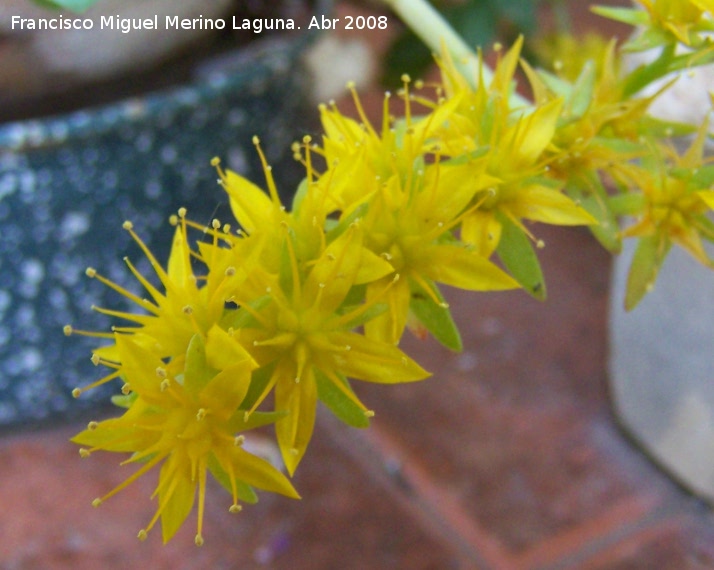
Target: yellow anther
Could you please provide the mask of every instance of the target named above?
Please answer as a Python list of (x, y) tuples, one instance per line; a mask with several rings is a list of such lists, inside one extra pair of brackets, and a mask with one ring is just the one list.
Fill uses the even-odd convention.
[(94, 366), (98, 366), (101, 362), (101, 358), (98, 354), (94, 353), (93, 353), (90, 359), (90, 360)]
[(182, 310), (183, 314), (187, 315), (191, 315), (193, 312), (193, 308), (189, 305), (187, 305), (182, 308)]
[(234, 437), (234, 445), (237, 447), (239, 447), (243, 445), (245, 441), (245, 436), (241, 435)]
[(241, 506), (237, 504), (234, 504), (229, 507), (229, 512), (232, 514), (236, 514), (242, 511), (242, 507)]
[(367, 418), (371, 418), (375, 416), (375, 412), (372, 410), (366, 410), (364, 413), (364, 414)]
[(80, 388), (74, 388), (71, 393), (74, 399), (75, 398), (79, 398), (82, 392)]
[(255, 134), (252, 138), (252, 143), (257, 146), (258, 145), (260, 144), (260, 140), (258, 136), (256, 135)]
[(121, 390), (122, 394), (127, 395), (131, 392), (131, 388), (129, 384), (130, 383), (125, 383), (121, 388)]
[(68, 324), (63, 327), (63, 332), (65, 336), (71, 336), (73, 331), (73, 330), (72, 326)]
[(234, 276), (236, 273), (236, 268), (232, 266), (230, 266), (226, 268), (225, 272), (225, 276), (230, 277)]
[(219, 220), (214, 218), (211, 223), (213, 229), (216, 230), (220, 228), (221, 226), (221, 224)]
[(85, 271), (86, 276), (90, 278), (94, 278), (96, 275), (96, 271), (94, 268), (90, 267), (88, 267)]
[(98, 507), (102, 502), (101, 498), (95, 498), (91, 503), (94, 508)]
[(99, 425), (100, 424), (96, 421), (90, 421), (87, 426), (87, 429), (91, 431), (92, 431), (96, 430)]
[(545, 243), (542, 239), (538, 239), (536, 243), (536, 247), (539, 249), (541, 249), (545, 247)]
[(162, 367), (157, 367), (155, 371), (156, 374), (158, 378), (165, 379), (167, 376), (167, 370)]
[(145, 529), (141, 529), (137, 534), (137, 538), (141, 541), (145, 541), (147, 539), (148, 535), (147, 531)]
[(170, 382), (168, 379), (164, 379), (160, 384), (160, 390), (163, 392), (169, 389), (170, 387)]
[(169, 221), (170, 225), (174, 226), (178, 225), (178, 216), (174, 214), (169, 217)]
[(200, 408), (197, 413), (196, 415), (196, 419), (199, 421), (203, 420), (206, 416), (207, 412), (204, 408)]
[(217, 157), (213, 157), (210, 162), (211, 166), (215, 167), (219, 166), (221, 162), (220, 158), (216, 156)]
[(79, 452), (80, 457), (85, 458), (89, 457), (91, 454), (89, 450), (85, 448), (81, 448), (80, 447)]
[(184, 207), (180, 207), (178, 210), (178, 214), (179, 218), (184, 219), (187, 213), (187, 209)]
[(122, 227), (125, 230), (130, 231), (128, 230), (133, 230), (133, 224), (131, 221), (127, 220), (123, 222)]
[(204, 541), (203, 537), (199, 534), (197, 534), (194, 541), (197, 547), (198, 545), (199, 547), (204, 545)]

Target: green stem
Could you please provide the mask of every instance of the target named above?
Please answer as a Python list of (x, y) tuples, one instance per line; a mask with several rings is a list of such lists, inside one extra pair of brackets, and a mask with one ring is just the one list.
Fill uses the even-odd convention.
[(608, 202), (610, 211), (616, 216), (621, 216), (625, 215), (630, 216), (635, 216), (640, 214), (643, 212), (646, 202), (643, 194), (629, 193), (609, 197)]
[[(460, 73), (471, 82), (478, 78), (479, 62), (476, 54), (453, 29), (437, 10), (426, 0), (383, 0), (384, 4), (388, 5), (400, 18), (433, 52), (438, 54), (445, 47), (451, 55)], [(490, 82), (492, 77), (492, 71), (484, 64), (482, 72), (485, 81)]]
[[(445, 48), (450, 54), (459, 73), (475, 88), (480, 76), (487, 83), (492, 82), (493, 72), (485, 63), (481, 63), (477, 55), (454, 30), (438, 11), (426, 0), (382, 0), (436, 55)], [(514, 92), (509, 100), (514, 107), (531, 107), (531, 102)]]

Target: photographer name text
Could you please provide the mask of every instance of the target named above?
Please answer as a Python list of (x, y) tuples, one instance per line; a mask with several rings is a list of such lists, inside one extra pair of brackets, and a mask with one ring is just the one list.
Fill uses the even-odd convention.
[[(176, 16), (156, 16), (145, 18), (129, 18), (118, 15), (95, 18), (77, 18), (65, 17), (61, 15), (51, 18), (26, 18), (18, 16), (11, 16), (11, 30), (28, 30), (32, 31), (51, 30), (91, 30), (96, 29), (118, 31), (125, 34), (139, 30), (159, 30), (162, 23), (165, 30), (219, 30), (228, 29), (249, 31), (258, 34), (264, 31), (281, 30), (298, 30), (302, 28), (291, 18), (240, 18), (235, 16), (229, 20), (221, 18), (205, 18), (201, 16), (194, 18), (180, 18)], [(388, 21), (386, 16), (345, 16), (340, 18), (314, 15), (306, 27), (310, 30), (360, 30), (387, 29)]]

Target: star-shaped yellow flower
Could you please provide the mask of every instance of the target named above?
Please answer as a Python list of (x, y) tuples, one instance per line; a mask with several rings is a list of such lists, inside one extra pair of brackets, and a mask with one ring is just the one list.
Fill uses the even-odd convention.
[(142, 540), (160, 518), (164, 543), (170, 540), (193, 508), (194, 500), (198, 495), (197, 545), (203, 544), (202, 526), (205, 501), (207, 473), (211, 473), (232, 493), (231, 513), (240, 511), (239, 498), (252, 503), (256, 499), (249, 485), (298, 499), (297, 493), (287, 479), (269, 463), (241, 449), (243, 438), (236, 433), (275, 420), (275, 416), (262, 417), (258, 413), (251, 422), (239, 408), (249, 388), (254, 361), (228, 333), (215, 326), (209, 330), (205, 340), (198, 334), (191, 339), (182, 367), (178, 368), (175, 361), (167, 365), (153, 353), (140, 346), (130, 335), (116, 334), (116, 345), (121, 363), (121, 372), (126, 381), (125, 392), (130, 393), (130, 406), (122, 417), (89, 424), (88, 429), (73, 438), (73, 442), (90, 447), (79, 450), (84, 457), (98, 450), (133, 453), (125, 463), (135, 463), (142, 466), (125, 481), (93, 504), (97, 506), (161, 463), (158, 483), (154, 495), (158, 497), (158, 508), (147, 526), (138, 533)]
[(265, 275), (265, 295), (257, 300), (247, 301), (235, 298), (239, 308), (231, 321), (241, 342), (265, 370), (264, 383), (250, 410), (256, 409), (274, 387), (275, 394), (275, 410), (288, 412), (287, 416), (276, 423), (277, 438), (288, 472), (293, 473), (305, 452), (313, 431), (317, 401), (327, 399), (330, 394), (366, 418), (372, 414), (352, 391), (347, 378), (379, 383), (395, 383), (413, 381), (427, 377), (428, 373), (394, 346), (366, 338), (352, 330), (370, 316), (372, 305), (351, 301), (350, 294), (354, 288), (393, 272), (391, 265), (363, 248), (364, 233), (358, 220), (354, 221), (326, 247), (317, 260), (303, 260), (296, 257), (295, 246), (299, 239), (285, 224), (282, 242), (283, 264), (278, 276)]

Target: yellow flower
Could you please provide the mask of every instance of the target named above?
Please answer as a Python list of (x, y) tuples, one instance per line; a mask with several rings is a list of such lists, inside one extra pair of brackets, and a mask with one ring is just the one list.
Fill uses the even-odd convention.
[(570, 82), (575, 82), (586, 65), (595, 65), (595, 74), (598, 75), (601, 71), (600, 66), (603, 59), (603, 52), (609, 49), (610, 40), (599, 34), (591, 32), (576, 36), (570, 32), (560, 32), (555, 34), (550, 34), (536, 40), (535, 49), (539, 62), (561, 77)]
[[(389, 116), (389, 95), (385, 96), (381, 131), (377, 131), (363, 113), (356, 93), (352, 90), (361, 123), (345, 117), (335, 108), (321, 107), (321, 115), (325, 132), (323, 153), (328, 167), (319, 182), (329, 184), (329, 195), (343, 220), (361, 207), (366, 247), (391, 263), (400, 278), (393, 283), (391, 274), (367, 285), (367, 303), (385, 302), (387, 311), (364, 324), (367, 337), (391, 344), (397, 344), (406, 325), (419, 334), (426, 328), (451, 349), (460, 349), (460, 339), (435, 282), (439, 282), (472, 290), (496, 290), (517, 287), (517, 283), (485, 258), (468, 250), (453, 237), (474, 194), (493, 181), (483, 170), (471, 170), (468, 182), (455, 186), (439, 181), (440, 167), (428, 163), (441, 161), (442, 141), (437, 135), (447, 127), (460, 103), (459, 95), (434, 102), (409, 92), (410, 80), (405, 74), (402, 95), (405, 107), (404, 120), (394, 121)], [(414, 100), (430, 111), (426, 115), (416, 117), (412, 108)]]
[[(468, 208), (475, 189), (467, 183), (460, 184), (444, 179), (446, 168), (437, 163), (418, 170), (404, 186), (397, 177), (391, 178), (370, 201), (364, 220), (366, 244), (372, 251), (388, 260), (401, 278), (388, 289), (389, 275), (367, 286), (367, 301), (384, 298), (389, 310), (364, 325), (367, 336), (392, 344), (397, 344), (408, 321), (410, 309), (418, 309), (415, 305), (421, 300), (432, 304), (432, 309), (446, 310), (448, 306), (442, 298), (435, 283), (440, 283), (468, 290), (500, 290), (517, 288), (518, 284), (484, 256), (467, 248), (453, 237), (452, 231), (474, 211)], [(460, 341), (456, 341), (449, 348), (460, 349)], [(474, 175), (472, 180), (478, 180), (478, 175)]]
[(711, 15), (714, 10), (714, 3), (710, 0), (639, 0), (648, 12), (652, 26), (669, 32), (685, 45), (692, 45), (698, 41), (692, 33), (701, 29), (705, 12), (709, 11), (709, 19), (711, 23)]
[[(704, 144), (707, 137), (708, 121), (704, 122), (689, 149), (681, 156), (666, 149), (654, 150), (651, 157), (644, 162), (632, 184), (641, 188), (644, 203), (641, 216), (635, 224), (624, 230), (624, 237), (638, 237), (639, 241), (628, 278), (625, 306), (630, 311), (653, 286), (660, 267), (672, 245), (676, 243), (685, 249), (702, 264), (714, 268), (714, 261), (709, 258), (702, 244), (702, 237), (714, 242), (714, 224), (709, 217), (714, 209), (714, 193), (711, 188), (714, 169), (703, 161)], [(667, 159), (673, 163), (668, 166)]]
[(711, 18), (714, 13), (714, 2), (710, 0), (639, 0), (645, 11), (638, 8), (622, 8), (599, 6), (593, 8), (594, 12), (612, 19), (643, 28), (643, 32), (626, 44), (627, 49), (636, 50), (643, 50), (679, 42), (687, 46), (696, 48), (706, 46), (707, 42), (706, 36), (701, 35), (701, 32), (710, 32), (714, 30), (714, 23)]
[(489, 256), (499, 246), (505, 225), (515, 225), (523, 234), (533, 237), (521, 220), (526, 219), (553, 224), (569, 225), (592, 224), (596, 220), (561, 191), (562, 183), (546, 178), (549, 160), (545, 152), (551, 148), (563, 104), (561, 97), (538, 101), (532, 108), (512, 99), (513, 80), (522, 44), (522, 37), (498, 62), (491, 82), (475, 81), (476, 87), (457, 70), (452, 60), (446, 54), (441, 61), (442, 78), (448, 98), (458, 97), (459, 104), (447, 123), (437, 133), (443, 140), (444, 153), (456, 158), (444, 165), (439, 182), (450, 188), (476, 187), (473, 203), (480, 205), (464, 217), (461, 226), (461, 238), (484, 256)]
[[(380, 129), (376, 129), (366, 116), (353, 85), (349, 85), (360, 120), (359, 122), (345, 116), (334, 106), (320, 106), (320, 113), (324, 132), (322, 149), (316, 149), (324, 155), (328, 171), (322, 175), (329, 185), (328, 203), (333, 211), (338, 210), (347, 215), (357, 206), (367, 201), (381, 186), (395, 176), (404, 181), (412, 175), (415, 162), (431, 149), (435, 143), (434, 134), (449, 118), (458, 103), (456, 99), (434, 103), (425, 98), (413, 96), (409, 89), (410, 79), (408, 75), (403, 75), (404, 88), (400, 93), (404, 100), (405, 109), (403, 120), (394, 121), (389, 110), (391, 95), (387, 93), (384, 99), (382, 124)], [(412, 105), (415, 100), (431, 111), (423, 116), (415, 116)]]
[[(283, 261), (279, 275), (266, 278), (265, 296), (256, 300), (235, 299), (239, 307), (232, 321), (239, 339), (263, 368), (254, 375), (254, 380), (263, 372), (264, 383), (251, 408), (251, 414), (274, 388), (276, 410), (289, 412), (287, 416), (276, 423), (277, 439), (289, 473), (293, 473), (305, 452), (313, 431), (318, 397), (329, 405), (333, 400), (350, 409), (352, 425), (367, 425), (363, 421), (372, 414), (351, 390), (347, 377), (378, 383), (397, 383), (423, 379), (429, 374), (394, 346), (368, 339), (352, 330), (368, 317), (374, 304), (354, 304), (350, 294), (355, 287), (392, 272), (391, 265), (363, 248), (363, 231), (356, 220), (326, 246), (317, 260), (302, 260), (296, 256), (295, 245), (300, 239), (285, 223), (281, 242)], [(333, 412), (342, 413), (333, 406)]]
[(189, 514), (198, 494), (197, 546), (203, 543), (202, 528), (208, 471), (231, 492), (233, 499), (229, 511), (240, 511), (239, 499), (253, 503), (256, 499), (250, 485), (298, 499), (297, 493), (285, 476), (265, 461), (241, 449), (243, 438), (236, 433), (267, 422), (258, 415), (250, 422), (244, 421), (244, 412), (237, 411), (247, 392), (255, 363), (229, 334), (214, 325), (204, 339), (196, 334), (188, 346), (184, 367), (178, 370), (175, 361), (167, 365), (153, 353), (140, 346), (131, 335), (116, 334), (116, 344), (121, 364), (121, 372), (127, 383), (125, 392), (131, 391), (129, 409), (119, 418), (90, 423), (87, 429), (73, 438), (73, 442), (90, 447), (79, 450), (82, 457), (98, 450), (133, 453), (124, 463), (136, 463), (142, 466), (120, 485), (92, 504), (97, 506), (161, 463), (158, 484), (154, 493), (158, 498), (158, 508), (146, 527), (138, 533), (142, 540), (160, 518), (164, 543), (170, 540)]
[[(165, 292), (162, 292), (137, 270), (128, 258), (124, 260), (133, 275), (150, 295), (150, 299), (141, 298), (105, 277), (93, 268), (88, 268), (86, 274), (91, 278), (95, 278), (136, 304), (144, 313), (136, 313), (93, 307), (98, 312), (131, 322), (134, 326), (114, 326), (111, 331), (134, 334), (137, 342), (163, 358), (183, 356), (189, 341), (194, 334), (204, 334), (220, 319), (223, 312), (228, 288), (243, 280), (249, 272), (248, 266), (226, 267), (224, 272), (216, 271), (203, 278), (197, 278), (192, 269), (192, 257), (201, 260), (201, 256), (189, 248), (185, 210), (181, 209), (178, 217), (173, 216), (172, 221), (177, 227), (174, 234), (171, 253), (165, 270), (134, 230), (131, 222), (124, 222), (123, 227), (138, 244), (148, 259)], [(118, 361), (115, 345), (95, 349), (95, 356), (112, 361)], [(112, 333), (89, 333), (66, 326), (65, 334), (76, 333), (111, 339)], [(213, 227), (214, 243), (218, 238), (218, 222), (214, 220)]]

